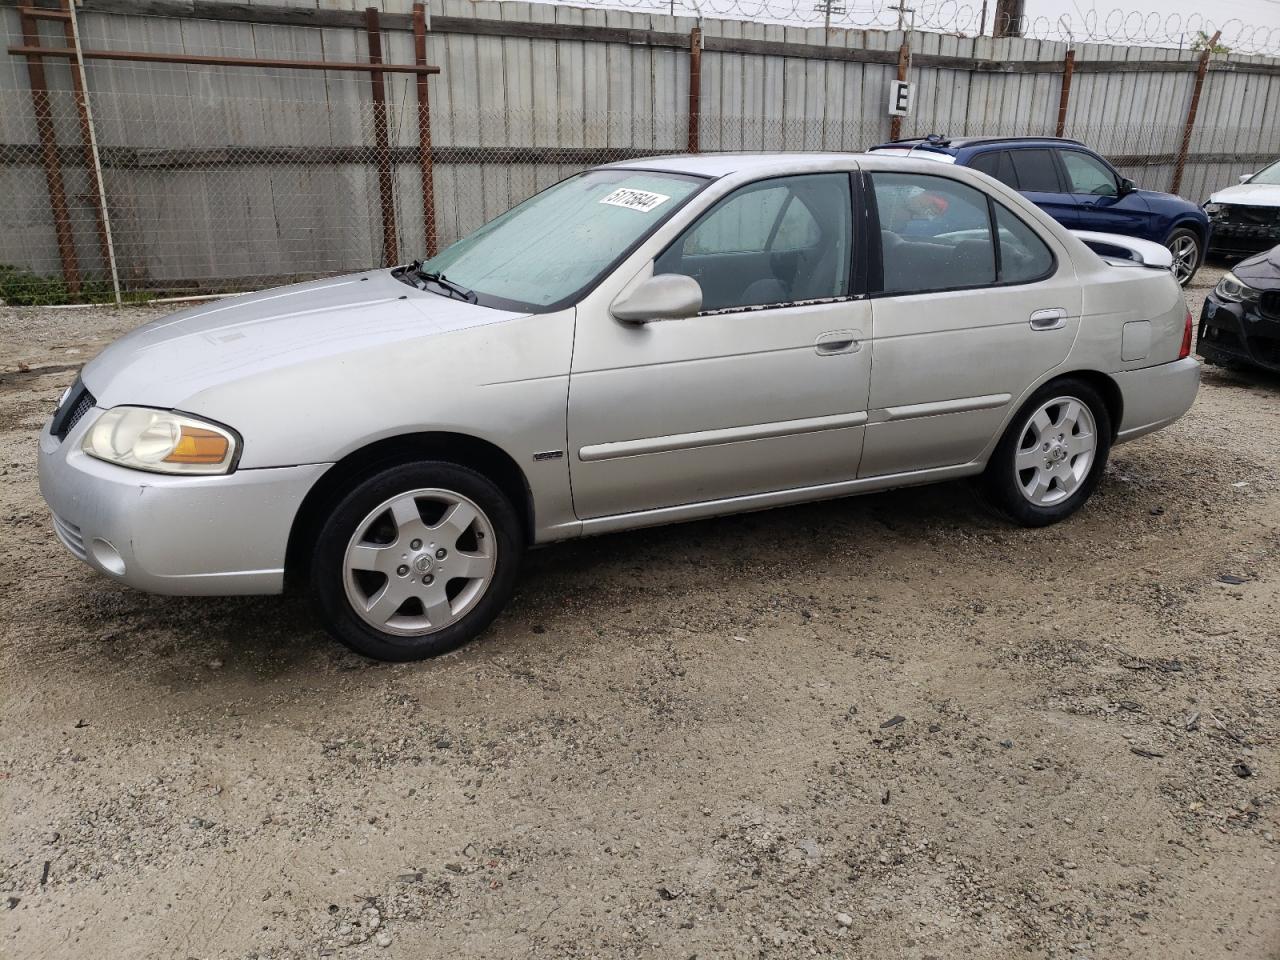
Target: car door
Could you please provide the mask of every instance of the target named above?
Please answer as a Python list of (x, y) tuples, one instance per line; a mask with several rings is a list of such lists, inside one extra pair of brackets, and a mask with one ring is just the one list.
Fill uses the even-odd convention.
[(703, 285), (703, 311), (691, 318), (639, 324), (621, 322), (605, 313), (578, 316), (569, 392), (568, 428), (573, 500), (577, 516), (587, 519), (854, 479), (861, 452), (871, 361), (863, 341), (870, 336), (870, 309), (852, 271), (855, 236), (850, 173), (846, 171), (769, 179), (748, 184), (722, 198), (692, 224), (640, 273), (683, 273)]
[(1052, 150), (1046, 147), (1016, 147), (1008, 151), (1017, 183), (1016, 189), (1056, 220), (1070, 228), (1077, 227), (1077, 212), (1075, 199), (1071, 194), (1062, 178)]
[(1080, 150), (1062, 149), (1058, 153), (1075, 208), (1076, 228), (1127, 235), (1146, 236), (1149, 232), (1149, 212), (1145, 200), (1134, 191), (1121, 195), (1120, 179), (1113, 169), (1095, 156)]
[[(867, 175), (880, 229), (881, 276), (869, 278), (874, 325), (874, 364), (860, 477), (874, 477), (971, 463), (981, 454), (1027, 386), (1067, 357), (1079, 324), (1081, 296), (1068, 254), (1050, 234), (1041, 234), (1011, 208), (970, 185), (941, 175), (873, 171)], [(918, 223), (913, 239), (904, 239), (903, 227), (944, 204), (949, 214), (943, 230), (923, 240)]]

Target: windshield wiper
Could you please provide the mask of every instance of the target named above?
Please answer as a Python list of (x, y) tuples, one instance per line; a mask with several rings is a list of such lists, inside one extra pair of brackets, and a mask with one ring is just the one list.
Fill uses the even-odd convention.
[(406, 275), (411, 274), (418, 278), (414, 285), (421, 290), (426, 289), (426, 284), (431, 283), (441, 288), (451, 297), (471, 303), (478, 303), (478, 296), (475, 291), (449, 280), (441, 273), (422, 270), (423, 261), (419, 260), (413, 262), (405, 271)]

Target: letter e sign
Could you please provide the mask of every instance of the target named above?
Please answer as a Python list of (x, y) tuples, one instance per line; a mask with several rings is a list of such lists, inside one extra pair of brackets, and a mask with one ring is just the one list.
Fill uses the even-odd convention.
[(891, 81), (888, 110), (889, 116), (906, 116), (910, 114), (914, 99), (914, 84), (906, 81), (895, 80)]

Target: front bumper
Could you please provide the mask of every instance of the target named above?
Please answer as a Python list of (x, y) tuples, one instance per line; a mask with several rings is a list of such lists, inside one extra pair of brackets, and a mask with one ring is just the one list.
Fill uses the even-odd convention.
[(1210, 294), (1206, 299), (1202, 310), (1198, 329), (1197, 352), (1209, 362), (1221, 364), (1242, 363), (1280, 372), (1280, 320), (1266, 318), (1254, 307), (1246, 308), (1244, 304), (1222, 302)]
[(304, 496), (329, 464), (242, 470), (223, 476), (169, 476), (136, 471), (100, 461), (81, 452), (81, 439), (101, 411), (93, 411), (74, 426), (63, 442), (51, 435), (48, 422), (40, 435), (38, 469), (41, 493), (53, 512), (54, 531), (67, 549), (94, 569), (135, 588), (159, 594), (192, 595), (268, 594), (282, 592), (286, 548), (291, 527)]
[(1242, 255), (1250, 255), (1270, 249), (1280, 243), (1280, 224), (1239, 224), (1214, 221), (1211, 225), (1211, 231), (1207, 252), (1211, 254)]
[(1123, 415), (1116, 439), (1117, 443), (1128, 441), (1163, 428), (1181, 417), (1190, 409), (1197, 395), (1200, 381), (1200, 364), (1193, 356), (1149, 367), (1119, 372), (1114, 377), (1122, 393)]

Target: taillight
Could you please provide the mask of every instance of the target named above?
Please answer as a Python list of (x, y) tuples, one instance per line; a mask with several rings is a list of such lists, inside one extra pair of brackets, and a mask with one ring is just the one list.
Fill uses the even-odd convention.
[(1188, 307), (1186, 314), (1185, 321), (1184, 334), (1178, 359), (1182, 359), (1186, 358), (1190, 355), (1192, 346), (1193, 324), (1192, 313)]

